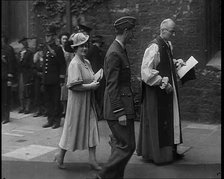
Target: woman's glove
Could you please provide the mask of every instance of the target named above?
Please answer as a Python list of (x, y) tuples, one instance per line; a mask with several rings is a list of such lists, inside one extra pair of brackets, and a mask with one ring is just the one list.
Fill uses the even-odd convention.
[(94, 90), (95, 90), (99, 87), (100, 83), (96, 81), (93, 81), (93, 82), (89, 84), (91, 89)]

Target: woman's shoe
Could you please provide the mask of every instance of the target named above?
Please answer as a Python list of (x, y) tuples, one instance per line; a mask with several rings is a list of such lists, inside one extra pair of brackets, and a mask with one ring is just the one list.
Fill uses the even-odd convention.
[(54, 160), (56, 163), (59, 169), (65, 169), (66, 168), (59, 156), (59, 154), (55, 154), (55, 156)]
[(102, 168), (98, 163), (94, 162), (90, 162), (89, 164), (91, 168), (91, 169), (96, 170), (102, 170)]

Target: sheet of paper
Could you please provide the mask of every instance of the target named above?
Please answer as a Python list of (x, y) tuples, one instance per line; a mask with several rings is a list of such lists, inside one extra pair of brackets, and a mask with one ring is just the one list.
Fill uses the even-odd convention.
[(100, 81), (102, 79), (103, 75), (103, 69), (101, 68), (96, 74), (95, 72), (94, 78), (95, 76), (95, 81)]
[(180, 77), (180, 79), (191, 69), (199, 62), (192, 56), (186, 61), (186, 66), (182, 66), (177, 72), (178, 76)]

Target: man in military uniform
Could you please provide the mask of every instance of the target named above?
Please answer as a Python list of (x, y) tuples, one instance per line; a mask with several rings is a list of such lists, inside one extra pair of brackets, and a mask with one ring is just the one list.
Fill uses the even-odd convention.
[[(105, 55), (103, 51), (102, 52), (103, 41), (103, 37), (99, 35), (96, 35), (92, 36), (92, 44), (88, 50), (86, 57), (90, 62), (94, 73), (97, 73), (102, 67), (103, 69), (104, 61), (104, 57)], [(98, 119), (99, 120), (103, 120), (103, 102), (105, 86), (105, 78), (104, 76), (100, 82), (100, 85), (97, 90), (94, 91), (95, 95), (96, 103), (96, 108)]]
[(2, 100), (1, 107), (2, 113), (1, 118), (2, 116), (2, 124), (8, 123), (9, 122), (10, 104), (10, 88), (11, 86), (14, 73), (14, 69), (13, 69), (15, 61), (14, 61), (12, 52), (13, 52), (7, 43), (7, 37), (3, 34), (2, 33), (1, 42), (1, 75), (2, 87), (1, 85), (2, 92), (1, 90)]
[(131, 16), (125, 16), (115, 21), (114, 25), (116, 33), (116, 38), (111, 45), (108, 50), (105, 57), (104, 68), (105, 77), (106, 81), (106, 85), (104, 99), (104, 117), (107, 121), (110, 129), (112, 133), (112, 139), (110, 143), (111, 145), (112, 151), (108, 161), (98, 175), (97, 178), (119, 178), (119, 179), (123, 178), (125, 168), (135, 149), (135, 144), (134, 121), (135, 115), (133, 94), (131, 88), (131, 76), (130, 65), (125, 46), (133, 37), (133, 29), (135, 25), (136, 19)]
[(63, 85), (65, 76), (66, 68), (66, 64), (64, 54), (62, 48), (56, 45), (55, 41), (56, 35), (56, 30), (54, 26), (50, 26), (47, 30), (46, 36), (45, 37), (46, 43), (45, 45), (43, 59), (44, 59), (43, 74), (43, 81), (46, 99), (47, 107), (47, 123), (43, 125), (44, 128), (48, 127), (52, 127), (54, 129), (60, 127), (61, 117), (61, 113), (62, 111), (60, 105), (60, 97), (61, 89), (60, 85)]
[(33, 74), (32, 70), (33, 62), (33, 52), (29, 49), (28, 44), (28, 38), (24, 37), (22, 39), (18, 41), (18, 42), (22, 44), (23, 46), (22, 50), (19, 53), (19, 57), (18, 61), (19, 69), (19, 93), (20, 105), (21, 107), (19, 113), (23, 113), (26, 114), (30, 113), (31, 101), (33, 86)]

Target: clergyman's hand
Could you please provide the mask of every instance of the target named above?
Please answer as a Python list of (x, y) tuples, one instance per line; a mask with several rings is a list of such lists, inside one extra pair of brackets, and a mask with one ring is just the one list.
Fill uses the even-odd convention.
[(165, 88), (165, 89), (168, 94), (172, 92), (173, 90), (173, 88), (171, 84), (169, 82), (166, 87)]
[(163, 77), (161, 83), (160, 87), (161, 89), (165, 89), (168, 83), (169, 79), (168, 77)]
[(183, 66), (187, 65), (186, 64), (182, 59), (177, 59), (175, 63), (177, 71)]
[(123, 115), (118, 118), (119, 122), (120, 125), (125, 126), (127, 125), (127, 120), (126, 115)]

